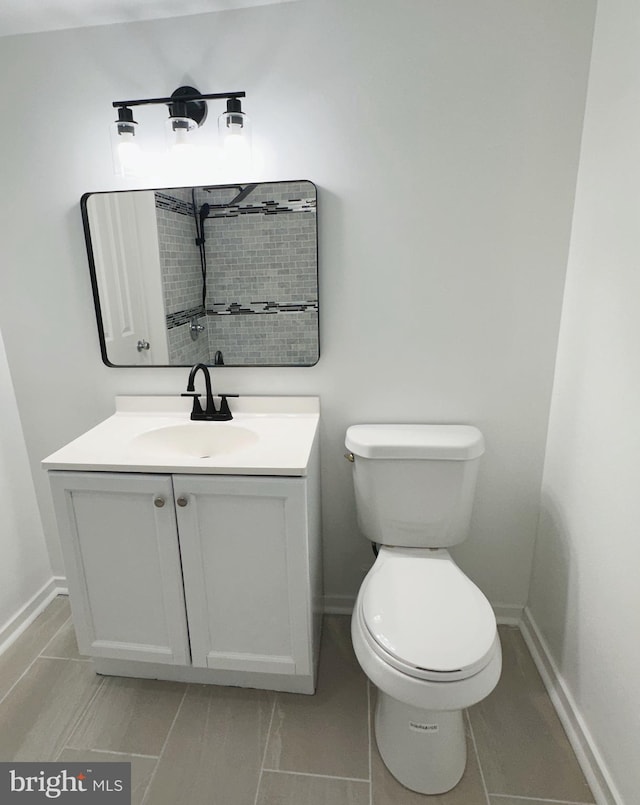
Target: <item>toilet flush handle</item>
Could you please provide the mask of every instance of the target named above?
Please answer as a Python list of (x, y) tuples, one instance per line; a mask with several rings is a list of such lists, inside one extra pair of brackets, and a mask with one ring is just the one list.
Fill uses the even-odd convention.
[(355, 460), (354, 454), (351, 452), (347, 452), (349, 453), (345, 453), (344, 456), (349, 462), (353, 463)]

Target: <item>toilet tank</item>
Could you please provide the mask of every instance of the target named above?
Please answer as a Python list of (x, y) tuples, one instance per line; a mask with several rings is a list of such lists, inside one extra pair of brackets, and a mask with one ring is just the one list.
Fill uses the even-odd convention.
[(353, 473), (358, 525), (363, 534), (374, 543), (395, 546), (437, 548), (452, 546), (466, 540), (472, 510), (479, 460), (484, 451), (484, 437), (476, 427), (464, 425), (388, 424), (352, 425), (347, 430), (345, 444), (353, 456)]

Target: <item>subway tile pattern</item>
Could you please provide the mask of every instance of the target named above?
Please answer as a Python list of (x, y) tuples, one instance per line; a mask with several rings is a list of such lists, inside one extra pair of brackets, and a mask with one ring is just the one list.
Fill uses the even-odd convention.
[[(226, 364), (246, 365), (287, 363), (293, 365), (312, 365), (318, 360), (318, 311), (312, 308), (304, 311), (280, 313), (276, 315), (247, 315), (207, 316), (206, 321), (210, 354), (214, 355), (218, 349), (222, 352)], [(238, 327), (238, 319), (242, 319), (242, 327)]]
[[(199, 362), (212, 363), (216, 351), (221, 350), (226, 364), (244, 365), (288, 363), (292, 365), (312, 365), (318, 360), (318, 342), (317, 338), (318, 318), (317, 306), (302, 304), (281, 310), (279, 316), (269, 315), (254, 315), (251, 310), (233, 310), (225, 315), (220, 313), (197, 316), (198, 324), (205, 328), (194, 341), (191, 337), (191, 316), (185, 317), (186, 321), (175, 324), (167, 332), (171, 361), (183, 365), (193, 365)], [(243, 316), (242, 327), (237, 326), (236, 316)], [(265, 344), (269, 344), (269, 350), (265, 349)]]
[(159, 207), (156, 202), (156, 218), (158, 233), (159, 252), (165, 312), (169, 316), (202, 306), (202, 273), (198, 249), (195, 244), (196, 232), (194, 218), (166, 207)]
[[(167, 331), (167, 335), (170, 359), (170, 363), (185, 366), (192, 366), (198, 363), (212, 363), (210, 348), (206, 331), (200, 332), (196, 340), (191, 339), (190, 318), (187, 322), (173, 327)], [(202, 324), (205, 319), (201, 318), (197, 321)]]
[(212, 303), (250, 302), (254, 300), (272, 300), (281, 303), (296, 302), (302, 299), (316, 300), (317, 296), (315, 211), (302, 213), (272, 216), (242, 216), (205, 222), (207, 264), (210, 269), (207, 274), (207, 299)]
[(358, 666), (351, 647), (349, 617), (325, 616), (317, 693), (310, 696), (255, 690), (95, 676), (90, 661), (79, 655), (72, 630), (67, 599), (59, 597), (0, 659), (0, 760), (124, 761), (132, 763), (133, 805), (167, 805), (182, 801), (191, 805), (511, 805), (593, 804), (593, 799), (517, 628), (499, 627), (505, 657), (502, 678), (493, 694), (467, 712), (468, 763), (462, 781), (447, 794), (425, 797), (403, 787), (389, 773), (377, 753), (372, 727), (376, 693)]
[[(315, 191), (308, 182), (259, 183), (244, 195), (239, 187), (195, 189), (193, 198), (189, 189), (156, 191), (155, 198), (170, 364), (190, 364), (196, 359), (209, 363), (217, 350), (222, 348), (226, 362), (240, 365), (313, 364), (318, 360), (317, 239)], [(195, 220), (204, 203), (209, 205), (209, 214), (204, 223), (206, 261), (207, 265), (206, 298), (207, 317), (237, 317), (224, 324), (213, 323), (207, 327), (208, 353), (203, 355), (203, 337), (189, 345), (184, 333), (175, 332), (202, 311), (203, 276)], [(270, 322), (247, 322), (246, 314), (276, 317)], [(292, 313), (312, 315), (288, 318)]]

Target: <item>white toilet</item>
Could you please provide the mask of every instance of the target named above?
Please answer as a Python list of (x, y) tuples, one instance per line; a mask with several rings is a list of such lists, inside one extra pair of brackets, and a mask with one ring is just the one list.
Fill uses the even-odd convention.
[(392, 774), (407, 788), (425, 794), (440, 794), (453, 788), (461, 779), (467, 762), (463, 709), (480, 701), (495, 688), (501, 673), (501, 649), (492, 607), (477, 586), (457, 567), (446, 548), (462, 542), (467, 536), (479, 461), (485, 449), (482, 435), (476, 427), (451, 425), (355, 425), (348, 428), (345, 443), (352, 461), (358, 524), (365, 536), (379, 546), (377, 558), (361, 586), (352, 617), (352, 640), (359, 663), (378, 690), (374, 732), (381, 757)]

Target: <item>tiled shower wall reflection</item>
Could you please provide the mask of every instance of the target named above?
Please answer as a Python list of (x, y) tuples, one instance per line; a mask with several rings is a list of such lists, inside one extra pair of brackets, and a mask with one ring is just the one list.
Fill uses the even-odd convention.
[[(217, 349), (223, 353), (225, 363), (235, 365), (314, 364), (318, 356), (317, 261), (315, 189), (309, 182), (259, 184), (238, 200), (239, 187), (185, 189), (155, 193), (167, 319), (170, 363), (188, 365), (200, 361), (211, 363)], [(208, 215), (204, 221), (205, 248), (207, 267), (206, 312), (202, 304), (202, 275), (199, 251), (196, 245), (196, 222), (203, 204), (209, 205)], [(190, 323), (193, 315), (205, 329), (196, 341), (191, 340)]]
[(190, 337), (190, 320), (192, 315), (202, 314), (202, 275), (198, 250), (195, 244), (196, 233), (190, 188), (179, 188), (168, 191), (159, 191), (155, 193), (159, 248), (164, 302), (167, 321), (167, 333), (170, 364), (192, 365), (198, 362), (209, 362), (209, 348), (205, 337), (194, 341)]

